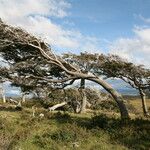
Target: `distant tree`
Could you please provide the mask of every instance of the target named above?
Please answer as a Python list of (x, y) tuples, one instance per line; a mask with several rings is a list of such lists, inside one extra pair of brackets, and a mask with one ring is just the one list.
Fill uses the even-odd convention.
[[(64, 59), (59, 56), (57, 56), (53, 53), (48, 44), (43, 41), (42, 40), (30, 35), (30, 34), (19, 28), (17, 28), (10, 26), (6, 24), (1, 21), (0, 24), (0, 54), (3, 58), (9, 65), (9, 79), (14, 80), (19, 78), (18, 82), (22, 82), (22, 84), (29, 85), (31, 84), (33, 80), (37, 80), (37, 82), (44, 83), (46, 82), (46, 84), (51, 86), (60, 87), (60, 86), (63, 88), (74, 83), (75, 80), (82, 79), (88, 80), (97, 83), (103, 87), (107, 92), (109, 92), (117, 103), (120, 110), (121, 116), (123, 118), (128, 118), (129, 116), (128, 111), (125, 105), (125, 102), (120, 94), (115, 90), (106, 82), (102, 79), (92, 73), (89, 72), (89, 70), (86, 72), (82, 71), (82, 68), (79, 67), (79, 68), (69, 63)], [(30, 78), (30, 82), (25, 82), (20, 81), (20, 78), (25, 80), (28, 81)]]

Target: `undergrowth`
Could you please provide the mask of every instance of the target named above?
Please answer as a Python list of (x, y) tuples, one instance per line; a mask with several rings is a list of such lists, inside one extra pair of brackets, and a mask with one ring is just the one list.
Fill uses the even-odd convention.
[[(116, 149), (120, 150), (127, 149), (144, 150), (148, 150), (150, 146), (150, 120), (141, 118), (139, 118), (123, 121), (119, 118), (111, 116), (104, 114), (94, 114), (90, 117), (78, 114), (75, 115), (70, 113), (64, 112), (59, 112), (55, 113), (39, 110), (34, 118), (32, 115), (32, 110), (28, 109), (20, 112), (13, 112), (0, 111), (0, 150), (14, 150), (18, 149), (27, 150), (72, 150), (76, 149), (81, 150), (85, 149), (88, 150), (105, 150)], [(40, 119), (39, 114), (44, 112), (44, 117)]]

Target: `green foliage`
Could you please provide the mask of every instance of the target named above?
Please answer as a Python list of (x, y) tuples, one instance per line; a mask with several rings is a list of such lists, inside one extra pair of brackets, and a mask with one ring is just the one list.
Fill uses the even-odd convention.
[(59, 123), (65, 123), (72, 122), (72, 120), (71, 116), (67, 113), (66, 112), (64, 113), (58, 112), (56, 113), (55, 113), (51, 115), (50, 119), (54, 119)]
[(92, 122), (92, 128), (100, 128), (104, 130), (110, 135), (111, 139), (120, 143), (121, 144), (125, 145), (129, 148), (137, 150), (147, 150), (148, 147), (150, 147), (150, 125), (149, 127), (150, 121), (148, 120), (143, 120), (142, 118), (138, 118), (133, 120), (126, 120), (126, 122), (123, 121), (119, 119), (107, 117), (108, 116), (99, 114), (101, 115), (96, 114), (98, 115), (94, 115), (91, 120)]
[(60, 143), (60, 144), (62, 143), (66, 145), (76, 142), (81, 142), (84, 138), (85, 137), (89, 138), (88, 137), (90, 136), (88, 132), (84, 129), (80, 127), (79, 127), (75, 124), (65, 124), (56, 131), (52, 133), (52, 132), (47, 131), (41, 135), (36, 135), (34, 138), (34, 143), (36, 144), (42, 148), (44, 148), (48, 147), (49, 143), (56, 142), (56, 143)]
[(112, 100), (108, 100), (104, 101), (101, 101), (93, 106), (93, 109), (96, 110), (105, 110), (119, 112), (119, 109), (116, 102)]
[(92, 127), (98, 127), (102, 129), (106, 129), (108, 131), (112, 129), (112, 130), (114, 129), (118, 129), (116, 128), (120, 127), (120, 125), (124, 125), (127, 123), (123, 121), (118, 118), (117, 119), (112, 117), (110, 118), (105, 114), (94, 114), (94, 115), (91, 119)]

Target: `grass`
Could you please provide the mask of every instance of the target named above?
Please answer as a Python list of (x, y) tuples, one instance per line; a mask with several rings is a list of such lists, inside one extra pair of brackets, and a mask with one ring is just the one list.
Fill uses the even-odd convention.
[[(141, 116), (142, 114), (142, 110), (143, 112), (142, 107), (142, 103), (140, 98), (134, 98), (136, 99), (132, 99), (129, 101), (132, 106), (134, 106), (135, 110), (136, 110), (136, 114)], [(146, 99), (147, 105), (147, 106), (150, 112), (150, 99)]]
[(0, 119), (1, 124), (0, 131), (1, 135), (1, 139), (3, 139), (0, 144), (2, 150), (8, 149), (13, 150), (17, 149), (28, 150), (54, 150), (66, 150), (77, 149), (81, 150), (85, 149), (89, 150), (110, 149), (128, 149), (124, 146), (111, 141), (110, 135), (101, 129), (91, 128), (92, 123), (90, 117), (79, 117), (72, 115), (60, 113), (52, 114), (50, 118), (46, 118), (40, 119), (37, 117), (33, 118), (28, 114), (23, 114), (27, 112), (20, 113), (18, 119), (18, 111), (12, 114), (7, 112), (7, 119), (2, 117), (5, 112), (1, 112), (1, 121)]
[[(35, 117), (32, 117), (32, 110), (31, 108), (32, 104), (26, 104), (22, 111), (18, 111), (0, 110), (0, 150), (63, 150), (113, 150), (111, 149), (120, 150), (146, 150), (150, 149), (150, 120), (146, 118), (139, 118), (141, 116), (140, 103), (136, 100), (131, 100), (130, 102), (132, 105), (133, 103), (137, 113), (139, 114), (136, 119), (134, 116), (132, 119), (125, 122), (122, 122), (119, 117), (119, 114), (115, 112), (98, 111), (94, 113), (91, 111), (85, 114), (76, 114), (65, 112), (48, 112), (44, 109), (39, 106)], [(42, 118), (38, 117), (40, 113), (44, 113), (45, 116)]]

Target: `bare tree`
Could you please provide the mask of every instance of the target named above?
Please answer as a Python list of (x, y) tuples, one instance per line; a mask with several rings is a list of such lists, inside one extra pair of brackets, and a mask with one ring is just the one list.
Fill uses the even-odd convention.
[[(73, 84), (75, 80), (79, 79), (83, 79), (92, 81), (98, 84), (104, 88), (107, 92), (109, 92), (117, 103), (120, 110), (121, 116), (123, 118), (129, 118), (128, 110), (127, 109), (125, 105), (125, 102), (120, 94), (115, 90), (106, 82), (102, 79), (92, 73), (88, 72), (83, 72), (82, 69), (75, 66), (70, 63), (69, 63), (64, 59), (60, 57), (55, 55), (50, 48), (50, 46), (42, 40), (30, 35), (30, 34), (26, 32), (21, 29), (10, 26), (2, 22), (0, 22), (0, 53), (5, 60), (7, 61), (10, 66), (9, 71), (11, 72), (9, 75), (12, 80), (18, 77), (22, 77), (22, 79), (27, 80), (25, 79), (30, 79), (31, 81), (35, 79), (39, 82), (45, 82), (49, 84), (51, 84), (51, 86), (58, 86), (65, 87), (68, 85)], [(33, 83), (31, 82), (26, 85)], [(23, 81), (18, 81), (21, 82)]]

